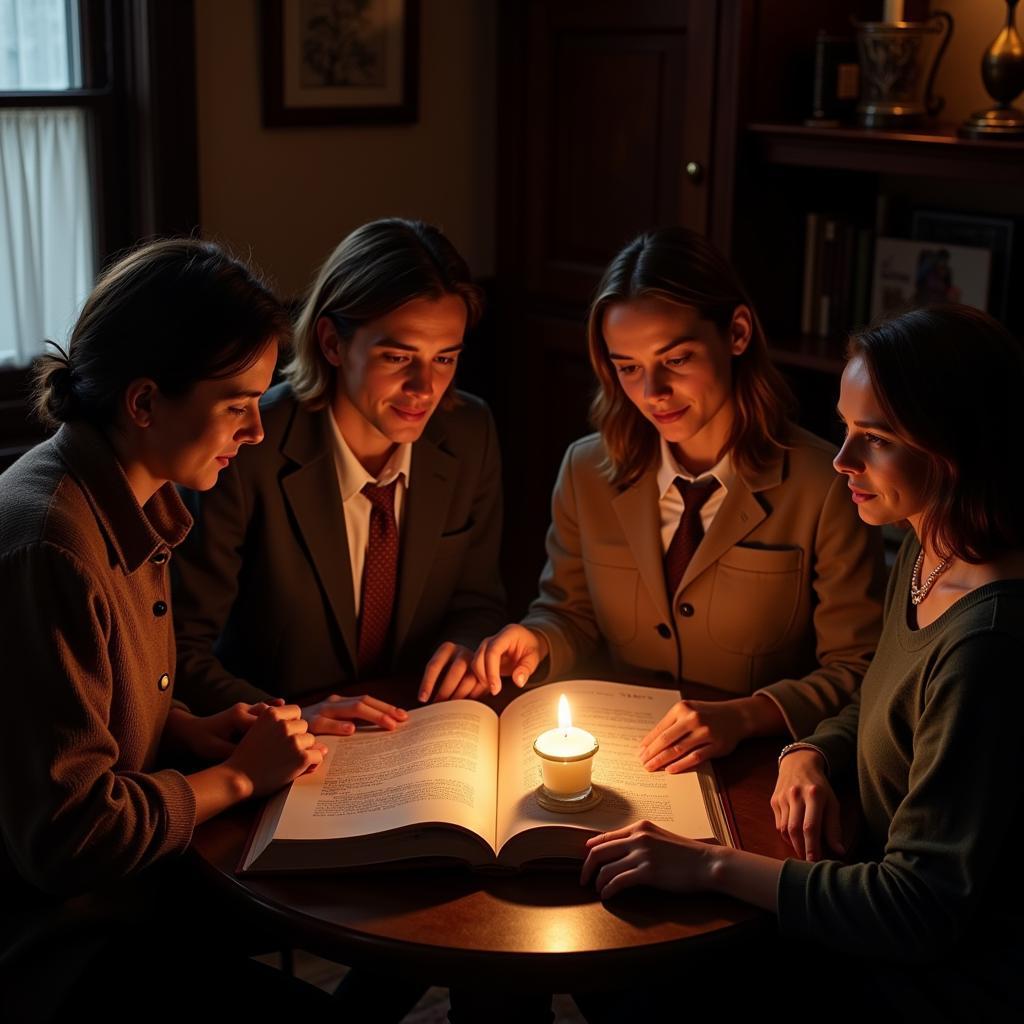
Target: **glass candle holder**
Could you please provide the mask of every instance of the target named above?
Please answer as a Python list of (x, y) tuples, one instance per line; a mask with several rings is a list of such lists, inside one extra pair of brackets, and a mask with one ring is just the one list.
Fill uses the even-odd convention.
[(534, 750), (540, 759), (542, 768), (542, 793), (550, 802), (558, 804), (572, 804), (588, 800), (592, 794), (591, 780), (593, 759), (599, 748), (598, 741), (587, 731), (574, 727), (553, 729), (540, 735), (534, 743)]

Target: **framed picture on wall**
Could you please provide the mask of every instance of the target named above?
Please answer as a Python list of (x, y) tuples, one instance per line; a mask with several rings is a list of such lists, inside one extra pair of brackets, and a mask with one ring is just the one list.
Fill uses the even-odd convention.
[(419, 32), (419, 0), (261, 0), (263, 75), (263, 124), (268, 127), (416, 122), (418, 114)]
[(1013, 220), (929, 210), (918, 210), (913, 215), (912, 234), (914, 239), (931, 242), (951, 243), (964, 246), (987, 249), (991, 254), (991, 269), (987, 311), (999, 320), (1006, 322), (1014, 225)]

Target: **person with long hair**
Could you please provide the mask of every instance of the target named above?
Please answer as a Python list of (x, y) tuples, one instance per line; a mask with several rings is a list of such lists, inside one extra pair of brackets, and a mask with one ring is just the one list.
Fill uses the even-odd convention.
[(463, 259), (437, 227), (389, 217), (363, 225), (343, 240), (321, 267), (298, 320), (285, 381), (271, 389), (261, 403), (267, 441), (237, 458), (217, 489), (188, 496), (198, 527), (178, 555), (175, 582), (179, 682), (187, 701), (212, 712), (239, 700), (304, 699), (304, 714), (317, 732), (350, 735), (359, 719), (391, 730), (407, 718), (405, 710), (368, 695), (345, 697), (329, 691), (399, 673), (423, 676), (441, 699), (471, 696), (484, 690), (468, 670), (477, 643), (506, 618), (498, 564), (502, 507), (499, 452), (493, 420), (484, 402), (455, 388), (455, 374), (466, 331), (480, 316), (482, 297)]
[[(1024, 906), (1018, 864), (1024, 832), (1019, 726), (1024, 710), (1018, 667), (1024, 644), (1024, 446), (1018, 404), (1024, 385), (1024, 348), (1002, 326), (984, 313), (960, 305), (915, 310), (852, 337), (838, 403), (847, 438), (834, 462), (852, 505), (868, 524), (910, 523), (886, 592), (883, 634), (861, 688), (844, 710), (783, 750), (772, 804), (776, 826), (796, 853), (786, 862), (691, 841), (644, 822), (591, 839), (582, 877), (607, 898), (638, 883), (680, 891), (717, 890), (775, 912), (785, 945), (744, 960), (744, 984), (759, 995), (785, 972), (801, 1005), (819, 1005), (841, 1020), (905, 1011), (928, 1021), (1019, 1019), (1024, 1007), (1020, 970), (1024, 960)], [(864, 819), (860, 846), (845, 864), (851, 838), (842, 834), (835, 787), (853, 777)]]
[(796, 738), (842, 707), (857, 689), (879, 635), (881, 579), (880, 540), (859, 521), (831, 467), (833, 447), (790, 422), (788, 387), (770, 362), (758, 316), (732, 268), (705, 238), (684, 228), (664, 228), (638, 236), (613, 259), (599, 286), (587, 323), (588, 349), (599, 387), (591, 409), (596, 433), (569, 446), (557, 481), (540, 594), (521, 623), (509, 625), (479, 645), (473, 671), (497, 693), (505, 673), (520, 687), (536, 674), (550, 680), (596, 669), (632, 678), (645, 673), (675, 685), (684, 680), (718, 690), (726, 700), (680, 700), (644, 741), (640, 756), (649, 770), (685, 771), (731, 750), (745, 737), (788, 732)]
[[(320, 763), (324, 752), (295, 707), (243, 702), (201, 718), (175, 700), (175, 655), (168, 565), (192, 522), (173, 485), (208, 490), (243, 447), (261, 441), (258, 398), (268, 386), (289, 324), (281, 306), (249, 269), (210, 243), (186, 239), (153, 242), (125, 256), (105, 272), (83, 307), (65, 352), (42, 357), (37, 365), (36, 410), (57, 432), (0, 475), (0, 628), (6, 725), (0, 751), (0, 875), (5, 895), (0, 928), (0, 1017), (41, 1020), (83, 1013), (117, 1021), (151, 1013), (156, 998), (166, 1010), (182, 1012), (199, 991), (207, 1008), (254, 1007), (280, 990), (276, 978), (254, 975), (240, 952), (229, 971), (229, 951), (202, 945), (202, 928), (183, 933), (181, 927), (201, 921), (199, 906), (166, 869), (187, 848), (195, 826), (247, 797), (269, 794)], [(186, 760), (196, 768), (187, 775), (171, 766)]]

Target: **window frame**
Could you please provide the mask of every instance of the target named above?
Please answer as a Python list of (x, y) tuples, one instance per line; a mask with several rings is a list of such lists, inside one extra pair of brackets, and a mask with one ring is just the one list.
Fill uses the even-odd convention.
[[(77, 4), (82, 86), (65, 90), (0, 91), (0, 108), (78, 107), (91, 113), (88, 139), (97, 270), (140, 240), (155, 236), (199, 233), (199, 211), (194, 0), (71, 0)], [(13, 448), (27, 448), (44, 435), (29, 415), (30, 368), (0, 368), (0, 471)], [(24, 410), (24, 430), (19, 421), (18, 405)]]

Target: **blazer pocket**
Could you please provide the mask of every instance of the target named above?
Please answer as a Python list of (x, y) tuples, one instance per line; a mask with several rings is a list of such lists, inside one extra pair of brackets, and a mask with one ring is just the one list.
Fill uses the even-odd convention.
[(600, 631), (609, 643), (619, 645), (627, 643), (635, 637), (637, 629), (637, 590), (639, 583), (639, 573), (636, 568), (606, 565), (585, 560), (584, 565), (591, 602)]
[(803, 553), (801, 548), (769, 549), (736, 546), (722, 555), (716, 565), (708, 617), (708, 630), (712, 640), (724, 649), (749, 656), (767, 653), (779, 647), (790, 628), (800, 599)]
[(443, 559), (452, 557), (464, 551), (470, 539), (475, 524), (471, 522), (456, 530), (441, 534), (438, 538), (435, 550), (435, 559)]

